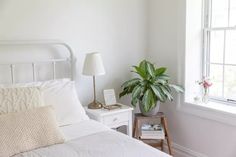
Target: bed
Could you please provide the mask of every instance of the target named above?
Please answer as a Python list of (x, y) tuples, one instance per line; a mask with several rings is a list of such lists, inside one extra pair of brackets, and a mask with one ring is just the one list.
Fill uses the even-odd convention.
[(55, 145), (44, 148), (37, 149), (32, 151), (19, 154), (13, 157), (59, 157), (57, 156), (64, 157), (123, 157), (168, 157), (170, 156), (153, 148), (141, 142), (122, 134), (110, 129), (103, 125), (99, 123), (92, 120), (88, 120), (80, 123), (65, 127), (61, 128), (68, 141), (63, 144)]
[[(9, 66), (10, 71), (9, 75), (11, 81), (11, 85), (6, 85), (2, 84), (0, 88), (5, 88), (9, 86), (13, 86), (18, 88), (22, 86), (30, 86), (35, 85), (45, 87), (46, 92), (50, 93), (51, 91), (57, 89), (54, 96), (58, 96), (58, 92), (64, 95), (68, 94), (68, 97), (72, 97), (73, 100), (63, 99), (59, 97), (47, 98), (51, 104), (55, 103), (58, 104), (63, 103), (68, 105), (63, 107), (64, 106), (56, 107), (56, 112), (60, 112), (58, 122), (60, 132), (61, 132), (66, 140), (62, 143), (37, 148), (28, 151), (15, 154), (14, 157), (89, 157), (152, 157), (171, 157), (167, 154), (162, 152), (128, 136), (113, 130), (95, 121), (91, 120), (86, 116), (82, 106), (77, 98), (72, 91), (71, 95), (69, 89), (75, 89), (74, 84), (69, 82), (74, 79), (74, 56), (71, 48), (66, 44), (62, 42), (56, 41), (0, 41), (0, 45), (4, 46), (21, 45), (31, 45), (38, 46), (42, 45), (47, 46), (63, 46), (68, 50), (69, 54), (63, 59), (48, 59), (50, 60), (24, 62), (4, 63), (0, 65)], [(66, 77), (70, 77), (70, 81), (63, 79), (57, 82), (63, 82), (74, 86), (65, 89), (65, 85), (61, 86), (61, 88), (46, 88), (47, 84), (43, 81), (39, 82), (37, 78), (39, 78), (37, 71), (37, 65), (44, 63), (52, 63), (50, 65), (52, 69), (52, 78), (51, 84), (55, 80), (57, 80), (57, 62), (67, 62), (67, 68), (69, 67), (69, 72)], [(28, 64), (32, 69), (32, 82), (27, 84), (16, 82), (17, 74), (15, 67), (19, 64)], [(77, 104), (70, 108), (73, 103)], [(67, 91), (61, 93), (62, 89)], [(84, 117), (80, 118), (82, 114)], [(74, 111), (78, 110), (78, 112)]]

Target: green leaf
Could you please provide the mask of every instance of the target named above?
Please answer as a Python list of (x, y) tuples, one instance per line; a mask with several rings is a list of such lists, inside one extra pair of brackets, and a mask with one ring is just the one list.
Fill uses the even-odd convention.
[(145, 70), (142, 69), (142, 68), (135, 66), (133, 66), (136, 71), (132, 71), (138, 74), (140, 76), (145, 79), (146, 78), (146, 74)]
[(161, 96), (160, 102), (161, 101), (162, 102), (165, 102), (167, 98), (167, 97), (163, 91), (160, 87), (162, 85), (155, 85), (155, 87), (159, 92)]
[(170, 80), (170, 77), (167, 75), (164, 74), (160, 75), (156, 78), (159, 79), (166, 80)]
[(121, 87), (125, 87), (123, 88), (128, 87), (135, 85), (140, 82), (140, 78), (136, 78), (129, 80), (124, 83), (123, 83)]
[(150, 76), (151, 75), (153, 77), (155, 77), (155, 70), (153, 64), (149, 63), (148, 61), (147, 63), (147, 70)]
[(166, 88), (165, 86), (160, 86), (161, 89), (170, 101), (173, 101), (173, 98), (171, 94)]
[(127, 94), (127, 92), (128, 91), (124, 90), (119, 94), (119, 98), (120, 98)]
[(149, 110), (147, 111), (149, 111), (155, 107), (156, 105), (157, 100), (155, 95), (152, 90), (150, 93), (150, 101)]
[(184, 88), (182, 86), (171, 84), (168, 85), (177, 91), (177, 92), (184, 93)]
[(132, 99), (131, 102), (132, 106), (134, 106), (135, 107), (138, 101), (138, 99)]
[(148, 96), (150, 91), (148, 90), (147, 90), (144, 95), (142, 99), (142, 104), (145, 112), (148, 112), (148, 102), (149, 104)]
[(157, 86), (152, 85), (150, 86), (152, 90), (155, 94), (159, 100), (164, 101), (164, 99), (160, 93), (162, 92), (161, 89), (156, 87)]
[(132, 94), (132, 100), (139, 98), (139, 97), (141, 93), (142, 87), (141, 86), (137, 86), (133, 89)]
[(172, 90), (171, 89), (168, 83), (167, 85), (165, 85), (166, 90), (167, 90), (170, 94)]
[(155, 82), (155, 84), (161, 83), (160, 84), (164, 85), (168, 82), (165, 80), (161, 79), (157, 79)]
[(158, 76), (164, 74), (166, 72), (167, 68), (163, 67), (159, 68), (155, 70), (155, 75)]
[(147, 68), (146, 70), (147, 65), (147, 61), (145, 60), (144, 60), (140, 62), (139, 67), (144, 73), (145, 71), (145, 75), (146, 73)]
[(152, 91), (149, 89), (145, 92), (145, 93), (142, 100), (142, 104), (145, 112), (151, 111), (149, 110), (155, 106), (155, 99), (154, 99)]
[(135, 85), (131, 86), (130, 85), (127, 89), (127, 93), (129, 94), (132, 93), (133, 89), (137, 86)]

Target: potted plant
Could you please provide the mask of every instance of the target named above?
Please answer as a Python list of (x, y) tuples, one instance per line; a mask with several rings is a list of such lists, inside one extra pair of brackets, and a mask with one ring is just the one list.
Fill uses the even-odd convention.
[(184, 90), (181, 86), (172, 84), (169, 83), (170, 78), (169, 76), (165, 74), (167, 68), (163, 67), (158, 68), (153, 64), (148, 61), (144, 60), (137, 66), (133, 66), (134, 70), (130, 72), (138, 73), (138, 77), (127, 81), (122, 84), (122, 91), (119, 95), (120, 98), (124, 96), (125, 95), (131, 94), (132, 95), (131, 100), (131, 104), (135, 107), (138, 102), (141, 111), (143, 115), (148, 116), (152, 116), (156, 114), (159, 110), (160, 102), (164, 103), (168, 100), (173, 101), (172, 90), (173, 89), (177, 92), (183, 93), (185, 91)]

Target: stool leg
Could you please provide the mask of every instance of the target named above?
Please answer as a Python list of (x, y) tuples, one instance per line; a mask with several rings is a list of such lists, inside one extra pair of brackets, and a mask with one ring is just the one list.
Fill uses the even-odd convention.
[(171, 141), (168, 129), (167, 124), (167, 122), (166, 117), (162, 117), (161, 120), (164, 127), (165, 132), (167, 140), (167, 143), (170, 156), (171, 155), (173, 155), (172, 149), (171, 146)]
[(164, 151), (164, 140), (161, 140), (161, 151)]
[(136, 131), (137, 133), (137, 120), (136, 117), (134, 121), (133, 132), (133, 136), (135, 139), (137, 135)]

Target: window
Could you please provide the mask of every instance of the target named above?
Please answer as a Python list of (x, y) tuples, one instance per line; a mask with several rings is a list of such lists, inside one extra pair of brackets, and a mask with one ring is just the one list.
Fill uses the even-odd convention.
[(203, 76), (207, 76), (207, 77), (211, 78), (213, 85), (210, 89), (210, 97), (213, 99), (227, 102), (236, 103), (236, 0), (208, 0), (205, 6), (204, 27), (204, 68), (204, 72)]
[[(231, 83), (228, 79), (235, 78), (236, 72), (230, 72), (230, 77), (226, 70), (227, 67), (236, 67), (234, 63), (230, 63), (226, 62), (226, 57), (229, 49), (227, 45), (232, 45), (230, 49), (235, 49), (231, 43), (232, 42), (236, 45), (235, 37), (233, 40), (233, 33), (228, 33), (236, 30), (232, 22), (226, 26), (221, 26), (212, 20), (221, 20), (216, 18), (211, 18), (213, 10), (211, 6), (215, 0), (186, 0), (186, 3), (182, 6), (186, 6), (186, 11), (180, 12), (179, 20), (184, 22), (180, 22), (179, 33), (185, 33), (185, 35), (178, 35), (178, 58), (179, 62), (178, 67), (178, 81), (180, 84), (184, 84), (185, 90), (185, 94), (178, 97), (177, 110), (203, 118), (209, 119), (223, 123), (236, 126), (236, 104), (232, 102), (230, 103), (224, 103), (229, 99), (235, 99), (235, 92), (231, 89), (230, 94), (234, 94), (233, 96), (226, 95), (226, 87), (222, 86), (228, 86), (224, 80)], [(211, 76), (214, 84), (211, 88), (211, 97), (222, 101), (209, 101), (209, 103), (201, 103), (202, 92), (202, 88), (196, 84), (196, 80), (200, 80), (202, 76)], [(213, 51), (212, 49), (219, 50), (219, 43), (215, 44), (215, 48), (213, 46), (215, 40), (221, 42), (224, 48), (220, 51)], [(218, 72), (217, 66), (221, 66), (221, 70), (218, 77), (212, 77), (213, 74)], [(229, 10), (229, 2), (227, 9), (228, 12), (227, 17), (229, 18), (236, 15), (235, 12), (229, 16), (229, 12), (232, 12), (232, 9)], [(218, 87), (222, 90), (224, 88), (219, 95), (214, 94)], [(223, 32), (221, 36), (213, 37), (213, 33)], [(235, 61), (234, 53), (231, 57), (232, 61)], [(217, 79), (220, 79), (219, 84), (217, 87)], [(231, 9), (233, 3), (231, 0), (230, 4)], [(203, 4), (203, 2), (210, 3), (207, 5)], [(223, 2), (228, 0), (218, 1), (216, 2)], [(236, 20), (236, 18), (232, 18), (231, 21)], [(203, 58), (203, 47), (205, 54)], [(220, 52), (221, 56), (215, 54)], [(231, 42), (228, 40), (231, 36)], [(217, 59), (221, 61), (213, 61)], [(231, 86), (235, 89), (235, 85)], [(203, 28), (203, 21), (205, 27)]]

